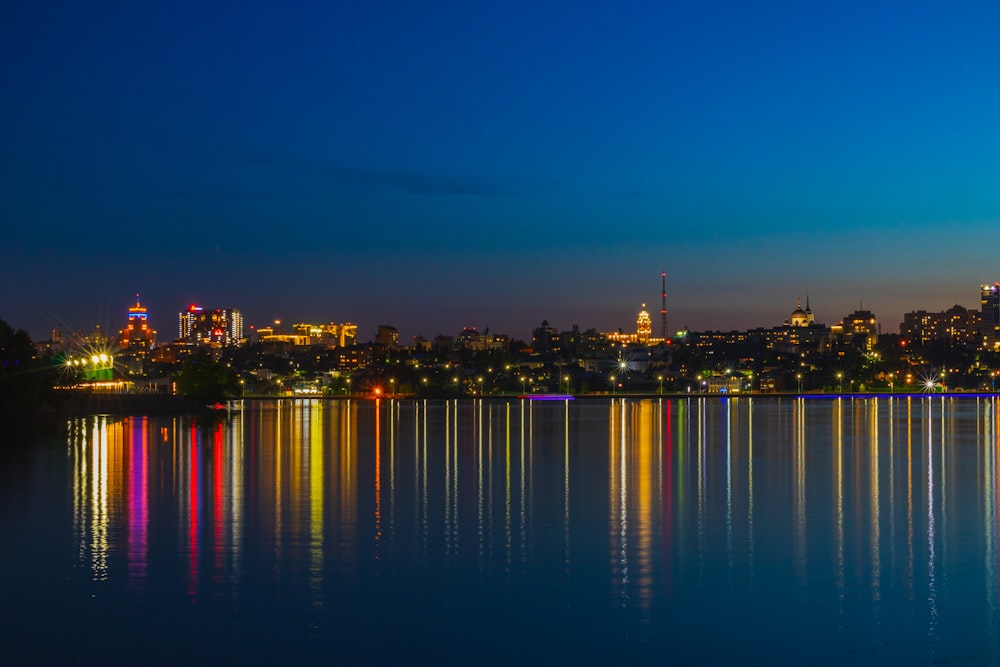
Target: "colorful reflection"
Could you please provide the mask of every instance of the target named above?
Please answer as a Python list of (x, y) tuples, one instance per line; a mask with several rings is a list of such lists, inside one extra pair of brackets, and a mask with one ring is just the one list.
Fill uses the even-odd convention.
[[(473, 571), (485, 580), (536, 581), (570, 592), (603, 590), (609, 607), (651, 628), (683, 604), (697, 619), (704, 599), (761, 605), (763, 617), (775, 620), (789, 609), (820, 607), (848, 626), (862, 607), (866, 627), (877, 628), (903, 605), (912, 619), (921, 619), (923, 648), (932, 651), (947, 635), (956, 578), (976, 577), (984, 638), (998, 638), (1000, 546), (1000, 417), (996, 398), (891, 398), (778, 399), (701, 397), (681, 400), (535, 401), (329, 401), (301, 399), (251, 403), (221, 417), (92, 417), (67, 423), (76, 560), (95, 582), (126, 580), (131, 591), (147, 591), (154, 572), (175, 575), (192, 605), (230, 596), (264, 579), (281, 590), (301, 591), (320, 627), (339, 599), (379, 571)], [(962, 569), (974, 561), (982, 565), (973, 575)]]

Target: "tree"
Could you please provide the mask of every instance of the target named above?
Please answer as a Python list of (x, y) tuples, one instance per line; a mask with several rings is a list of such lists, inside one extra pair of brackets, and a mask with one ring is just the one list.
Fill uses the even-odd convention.
[(34, 346), (27, 333), (22, 329), (16, 330), (5, 321), (0, 320), (0, 413), (11, 416), (29, 416), (34, 414), (43, 406), (47, 404), (50, 398), (52, 378), (51, 368), (47, 363), (37, 358)]
[(183, 362), (176, 378), (178, 393), (188, 398), (209, 404), (220, 402), (239, 394), (239, 379), (236, 371), (228, 365), (214, 361), (206, 349), (197, 350), (188, 360)]

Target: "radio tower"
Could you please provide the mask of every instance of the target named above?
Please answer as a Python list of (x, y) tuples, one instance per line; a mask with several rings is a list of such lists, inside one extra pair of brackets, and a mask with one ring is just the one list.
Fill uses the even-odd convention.
[(664, 270), (661, 272), (662, 290), (661, 297), (662, 301), (661, 310), (661, 334), (665, 344), (667, 341), (667, 316), (666, 299), (665, 278), (666, 274)]

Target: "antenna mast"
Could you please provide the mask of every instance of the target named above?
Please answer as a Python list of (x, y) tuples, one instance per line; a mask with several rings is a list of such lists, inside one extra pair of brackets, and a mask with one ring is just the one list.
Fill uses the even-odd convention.
[(663, 270), (661, 273), (662, 288), (661, 297), (662, 301), (661, 308), (661, 336), (665, 344), (667, 340), (667, 314), (666, 299), (665, 278), (666, 274)]

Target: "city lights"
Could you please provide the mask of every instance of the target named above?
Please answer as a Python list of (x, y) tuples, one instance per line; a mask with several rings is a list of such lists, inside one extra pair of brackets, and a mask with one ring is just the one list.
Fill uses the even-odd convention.
[(715, 394), (799, 392), (833, 393), (880, 392), (894, 394), (897, 387), (926, 392), (997, 391), (998, 360), (978, 355), (964, 368), (960, 353), (947, 367), (932, 368), (925, 356), (931, 344), (988, 355), (1000, 348), (1000, 329), (991, 329), (994, 314), (1000, 328), (1000, 290), (993, 284), (983, 289), (981, 311), (954, 306), (940, 313), (916, 311), (905, 316), (897, 334), (884, 334), (872, 311), (859, 309), (828, 326), (817, 322), (807, 295), (781, 325), (744, 331), (692, 331), (685, 329), (669, 341), (651, 336), (652, 321), (644, 304), (634, 330), (600, 333), (594, 329), (561, 331), (544, 320), (532, 333), (530, 344), (514, 347), (510, 336), (466, 326), (456, 337), (440, 336), (432, 342), (415, 335), (413, 348), (400, 346), (396, 326), (379, 324), (377, 337), (366, 344), (357, 339), (358, 325), (298, 323), (286, 330), (280, 319), (268, 320), (266, 326), (249, 326), (250, 338), (243, 336), (241, 311), (192, 306), (179, 313), (179, 337), (171, 342), (156, 341), (148, 309), (137, 300), (128, 308), (127, 326), (110, 338), (97, 329), (93, 334), (74, 334), (74, 340), (89, 341), (58, 357), (63, 369), (60, 386), (111, 380), (113, 375), (137, 378), (164, 376), (163, 387), (172, 386), (172, 374), (192, 355), (202, 350), (237, 374), (239, 387), (233, 394), (260, 397), (304, 394), (334, 398), (353, 397), (351, 373), (369, 396), (436, 396), (539, 395), (609, 393), (601, 378), (608, 378), (611, 394), (662, 396), (672, 390)]

